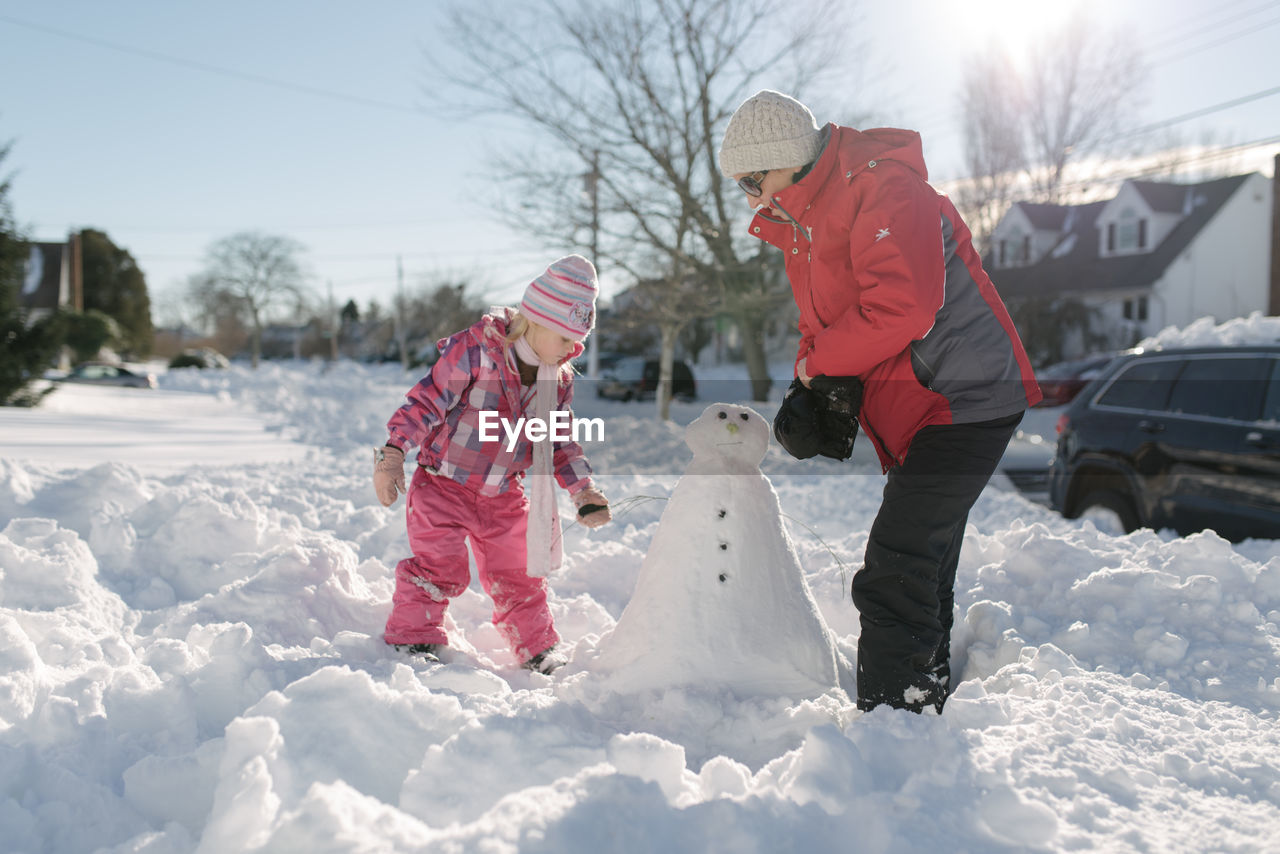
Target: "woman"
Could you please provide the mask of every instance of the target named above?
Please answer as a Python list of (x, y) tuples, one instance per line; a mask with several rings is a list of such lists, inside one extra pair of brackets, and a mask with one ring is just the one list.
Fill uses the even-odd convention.
[(787, 95), (765, 89), (744, 102), (729, 121), (719, 154), (722, 172), (736, 181), (757, 213), (750, 225), (751, 234), (781, 249), (800, 316), (796, 376), (806, 387), (816, 376), (860, 378), (863, 390), (858, 423), (874, 444), (889, 479), (852, 592), (861, 620), (858, 660), (858, 705), (865, 711), (882, 704), (918, 711), (930, 705), (940, 711), (951, 689), (949, 663), (955, 574), (968, 513), (996, 467), (1024, 411), (1041, 397), (1020, 339), (973, 246), (970, 233), (949, 199), (928, 185), (920, 138), (915, 132), (896, 129), (856, 130), (831, 123), (819, 129), (809, 108)]

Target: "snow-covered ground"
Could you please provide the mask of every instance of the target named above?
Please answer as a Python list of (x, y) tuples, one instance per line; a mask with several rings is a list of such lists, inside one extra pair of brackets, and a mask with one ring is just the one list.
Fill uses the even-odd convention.
[[(616, 511), (615, 522), (596, 531), (566, 526), (566, 565), (552, 577), (553, 611), (572, 660), (552, 678), (520, 670), (489, 621), (490, 602), (475, 585), (450, 608), (453, 646), (444, 665), (413, 664), (381, 643), (395, 563), (407, 550), (402, 504), (384, 511), (370, 487), (371, 449), (413, 378), (391, 368), (266, 364), (259, 371), (169, 372), (156, 391), (64, 387), (37, 410), (0, 410), (0, 850), (17, 852), (448, 851), (628, 852), (999, 851), (1280, 851), (1280, 543), (1142, 531), (1119, 537), (1058, 516), (996, 478), (972, 512), (959, 574), (953, 651), (961, 685), (940, 717), (882, 709), (863, 715), (839, 688), (813, 698), (737, 693), (715, 680), (674, 688), (638, 687), (618, 673), (602, 680), (595, 653), (626, 605), (667, 501), (690, 455), (682, 431), (712, 400), (744, 401), (743, 382), (700, 378), (701, 402), (674, 405), (674, 425), (653, 419), (649, 404), (600, 402), (584, 383), (576, 414), (605, 419), (606, 437), (586, 448)], [(793, 462), (774, 445), (764, 460), (811, 591), (846, 663), (855, 659), (859, 620), (847, 594), (884, 481), (862, 438), (854, 462)], [(1053, 413), (1031, 413), (1030, 433), (1052, 431)], [(762, 658), (780, 627), (756, 626)]]

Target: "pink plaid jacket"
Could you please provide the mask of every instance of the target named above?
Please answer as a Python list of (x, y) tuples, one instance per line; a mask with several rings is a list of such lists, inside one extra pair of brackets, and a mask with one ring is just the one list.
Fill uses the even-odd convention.
[[(471, 327), (439, 341), (440, 357), (430, 370), (406, 395), (406, 401), (388, 421), (389, 443), (405, 449), (419, 447), (418, 463), (485, 495), (500, 495), (521, 482), (532, 461), (532, 445), (522, 432), (509, 452), (507, 435), (501, 425), (488, 431), (497, 441), (481, 441), (480, 413), (493, 412), (510, 424), (532, 412), (532, 388), (522, 388), (517, 370), (508, 362), (504, 341), (512, 308), (495, 309)], [(591, 468), (580, 445), (572, 440), (554, 443), (553, 464), (557, 482), (572, 494), (590, 486)], [(573, 394), (572, 374), (561, 372), (556, 409), (569, 412)]]

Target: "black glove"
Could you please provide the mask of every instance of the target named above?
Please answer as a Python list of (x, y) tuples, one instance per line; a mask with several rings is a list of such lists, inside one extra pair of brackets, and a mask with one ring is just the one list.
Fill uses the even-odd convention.
[(787, 452), (797, 459), (806, 459), (819, 455), (843, 461), (850, 457), (858, 429), (856, 417), (861, 400), (862, 384), (856, 377), (817, 377), (811, 380), (812, 388), (806, 387), (796, 378), (789, 388), (774, 420), (774, 435)]
[(810, 389), (818, 397), (819, 427), (834, 453), (823, 451), (824, 455), (840, 460), (849, 459), (859, 428), (858, 417), (863, 393), (863, 385), (857, 376), (837, 377), (819, 375), (810, 380)]
[(815, 402), (816, 396), (797, 379), (792, 382), (775, 416), (773, 427), (774, 436), (790, 455), (801, 460), (810, 458), (818, 454), (823, 443), (818, 423), (818, 414)]

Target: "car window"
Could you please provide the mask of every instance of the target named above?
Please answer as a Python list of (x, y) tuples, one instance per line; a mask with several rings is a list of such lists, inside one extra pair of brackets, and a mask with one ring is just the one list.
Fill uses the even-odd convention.
[(1184, 360), (1176, 359), (1137, 360), (1123, 368), (1116, 378), (1108, 385), (1097, 402), (1098, 406), (1151, 410), (1164, 409), (1172, 382), (1178, 375)]
[(1273, 359), (1270, 380), (1261, 420), (1274, 423), (1280, 423), (1280, 359)]
[(625, 358), (618, 361), (613, 372), (618, 379), (629, 381), (633, 381), (641, 379), (643, 375), (644, 361), (639, 358)]
[(1258, 418), (1266, 390), (1272, 360), (1253, 357), (1203, 358), (1189, 360), (1175, 382), (1169, 398), (1168, 409), (1172, 412), (1189, 415), (1198, 415), (1242, 421), (1253, 421)]

